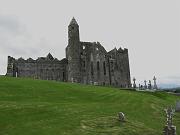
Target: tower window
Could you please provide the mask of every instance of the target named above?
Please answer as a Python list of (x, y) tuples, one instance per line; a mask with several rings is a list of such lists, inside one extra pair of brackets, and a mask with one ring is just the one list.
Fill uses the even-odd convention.
[(72, 28), (73, 29), (74, 29), (73, 25)]

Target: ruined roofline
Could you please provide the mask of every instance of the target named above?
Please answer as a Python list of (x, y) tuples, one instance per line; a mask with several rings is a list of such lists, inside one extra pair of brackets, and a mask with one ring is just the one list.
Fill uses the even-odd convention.
[(8, 60), (16, 60), (14, 57), (10, 56), (8, 56)]
[[(29, 63), (33, 62), (31, 63), (35, 62), (33, 63), (38, 62), (60, 62), (61, 63), (63, 61), (65, 61), (63, 60), (67, 58), (61, 58), (63, 59), (60, 60), (56, 59), (58, 58), (49, 59), (46, 57), (39, 57), (35, 60), (36, 59), (29, 58), (25, 59), (21, 57), (16, 59), (17, 58), (11, 57), (13, 56), (8, 56), (8, 60), (11, 62), (28, 62), (26, 63), (30, 62)], [(49, 57), (49, 54), (48, 55)]]
[(109, 51), (108, 54), (115, 52), (120, 53), (128, 53), (128, 49), (126, 48), (122, 49), (121, 47), (117, 50), (116, 46), (115, 48)]
[(107, 53), (106, 48), (105, 50), (104, 46), (101, 45), (100, 42), (96, 41), (98, 42), (81, 42), (80, 41), (81, 45), (87, 46), (86, 45), (90, 46), (97, 47), (102, 50), (106, 52), (104, 53)]
[(128, 49), (126, 48), (122, 48), (120, 47), (117, 51), (116, 47), (113, 49), (109, 51), (108, 51), (103, 47), (105, 46), (102, 46), (100, 42), (96, 41), (98, 42), (87, 42), (81, 41), (79, 42), (83, 44), (94, 45), (98, 45), (104, 48), (104, 49), (107, 53), (111, 53), (111, 52), (116, 50), (118, 53), (128, 53)]

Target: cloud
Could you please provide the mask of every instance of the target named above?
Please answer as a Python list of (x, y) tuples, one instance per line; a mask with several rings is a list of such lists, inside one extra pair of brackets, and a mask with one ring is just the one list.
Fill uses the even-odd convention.
[(21, 27), (19, 22), (18, 22), (17, 18), (13, 17), (15, 16), (10, 16), (0, 15), (0, 32), (6, 35), (7, 33), (10, 37), (10, 35), (13, 36), (17, 36), (23, 33), (24, 33), (25, 28), (24, 30), (23, 27)]
[(39, 54), (43, 48), (47, 48), (48, 41), (44, 38), (37, 38), (29, 32), (25, 25), (21, 23), (18, 19), (18, 17), (9, 15), (0, 15), (0, 52), (6, 53), (9, 55), (20, 57), (22, 57), (20, 56), (26, 57)]
[(17, 42), (16, 42), (19, 38), (20, 40), (18, 41), (24, 41), (20, 39), (22, 39), (26, 40), (26, 35), (27, 37), (25, 27), (21, 24), (20, 23), (16, 17), (15, 16), (5, 15), (0, 15), (0, 39), (1, 51), (6, 52), (10, 52), (14, 51), (14, 50), (19, 52), (18, 49), (18, 44), (20, 47), (21, 43)]
[(27, 58), (30, 56), (35, 56), (39, 55), (39, 53), (42, 47), (41, 43), (42, 41), (45, 45), (46, 40), (41, 41), (41, 39), (37, 39), (33, 37), (34, 36), (30, 34), (24, 25), (20, 22), (16, 16), (6, 15), (0, 15), (0, 56), (1, 65), (0, 66), (0, 74), (5, 74), (6, 70), (7, 60), (7, 56), (12, 56), (16, 58), (21, 57)]

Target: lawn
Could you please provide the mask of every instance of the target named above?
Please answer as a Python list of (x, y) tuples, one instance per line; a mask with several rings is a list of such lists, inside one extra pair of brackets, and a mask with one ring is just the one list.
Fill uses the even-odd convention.
[[(139, 92), (108, 87), (93, 86), (87, 85), (75, 84), (52, 81), (35, 80), (24, 78), (19, 78), (3, 77), (0, 77), (0, 135), (158, 135), (162, 134), (163, 127), (166, 121), (166, 115), (163, 109), (169, 105), (175, 105), (175, 101), (180, 98), (180, 97), (161, 92), (149, 93), (151, 92)], [(180, 113), (175, 113), (174, 119), (174, 123), (177, 128), (177, 134), (180, 134)], [(124, 112), (126, 119), (126, 123), (120, 123), (117, 119), (117, 112)]]

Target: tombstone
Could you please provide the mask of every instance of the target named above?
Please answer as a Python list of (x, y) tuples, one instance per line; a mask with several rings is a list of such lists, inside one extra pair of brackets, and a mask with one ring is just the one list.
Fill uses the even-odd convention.
[(134, 84), (133, 82), (133, 88), (136, 88), (136, 81), (135, 83), (136, 80), (134, 76), (133, 80)]
[(157, 80), (155, 76), (154, 77), (153, 79), (154, 83), (154, 89), (157, 90), (158, 89), (157, 86), (156, 80)]
[(118, 115), (118, 120), (121, 122), (125, 122), (125, 116), (123, 112), (119, 112)]
[(74, 78), (71, 78), (71, 82), (74, 83)]
[(176, 106), (175, 110), (176, 112), (180, 112), (180, 101), (178, 101), (176, 102)]
[(169, 107), (166, 109), (165, 110), (167, 119), (166, 124), (164, 128), (163, 133), (165, 135), (176, 135), (176, 126), (173, 125), (172, 119), (175, 111), (172, 107), (171, 105), (170, 107)]
[(143, 90), (143, 85), (139, 84), (139, 90)]

